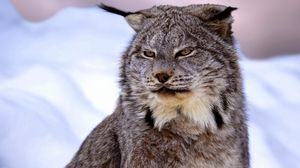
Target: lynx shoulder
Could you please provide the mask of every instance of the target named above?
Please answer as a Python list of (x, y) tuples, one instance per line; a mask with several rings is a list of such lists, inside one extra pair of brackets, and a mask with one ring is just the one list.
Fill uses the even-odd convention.
[(123, 16), (136, 33), (131, 43), (122, 57), (120, 72), (120, 82), (121, 92), (116, 110), (96, 127), (85, 140), (72, 160), (67, 166), (69, 168), (76, 167), (140, 168), (148, 167), (153, 168), (249, 168), (248, 137), (241, 77), (236, 53), (234, 48), (231, 27), (233, 21), (231, 13), (235, 8), (220, 5), (205, 4), (180, 7), (166, 5), (158, 6), (135, 12), (126, 12), (102, 4), (101, 9)]

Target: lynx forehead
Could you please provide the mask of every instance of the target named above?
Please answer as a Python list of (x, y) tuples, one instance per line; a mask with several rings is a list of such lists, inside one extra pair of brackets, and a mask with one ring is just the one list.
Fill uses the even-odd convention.
[(117, 168), (121, 167), (128, 168), (132, 167), (137, 168), (147, 167), (152, 168), (162, 167), (171, 168), (249, 168), (248, 137), (246, 122), (246, 118), (239, 66), (237, 62), (237, 56), (233, 47), (233, 41), (231, 29), (232, 18), (231, 13), (235, 8), (219, 5), (205, 4), (180, 7), (166, 5), (162, 6), (155, 6), (151, 8), (134, 12), (125, 12), (115, 8), (102, 5), (101, 8), (109, 12), (124, 16), (129, 25), (134, 29), (136, 33), (122, 58), (120, 70), (120, 77), (121, 93), (115, 112), (99, 124), (86, 139), (73, 159), (66, 167), (70, 168), (99, 167)]

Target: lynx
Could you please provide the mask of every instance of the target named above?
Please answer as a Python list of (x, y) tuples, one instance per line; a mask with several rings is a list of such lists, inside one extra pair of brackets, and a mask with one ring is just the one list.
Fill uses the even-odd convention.
[(131, 43), (121, 59), (120, 76), (120, 82), (121, 92), (115, 112), (102, 121), (88, 136), (72, 160), (66, 168), (169, 168), (249, 168), (248, 137), (241, 77), (238, 62), (238, 58), (234, 48), (231, 26), (233, 19), (231, 14), (236, 8), (210, 4), (203, 4), (179, 7), (167, 5), (157, 6), (135, 12), (125, 12), (115, 8), (103, 5), (99, 6), (105, 10), (123, 16), (136, 33)]

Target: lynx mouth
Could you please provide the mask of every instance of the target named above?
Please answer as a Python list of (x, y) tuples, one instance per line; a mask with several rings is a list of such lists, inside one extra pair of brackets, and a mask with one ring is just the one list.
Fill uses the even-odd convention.
[(187, 89), (171, 89), (164, 87), (161, 88), (157, 90), (151, 91), (154, 93), (166, 95), (176, 95), (178, 93), (188, 93), (191, 91)]

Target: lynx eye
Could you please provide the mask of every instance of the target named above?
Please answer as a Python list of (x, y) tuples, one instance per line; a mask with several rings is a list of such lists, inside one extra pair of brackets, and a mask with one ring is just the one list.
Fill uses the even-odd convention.
[(155, 56), (155, 52), (148, 50), (144, 50), (146, 51), (143, 51), (142, 55), (145, 57), (150, 58), (154, 58)]
[(195, 50), (192, 48), (185, 48), (181, 50), (176, 53), (175, 56), (177, 58), (184, 57), (189, 55)]

